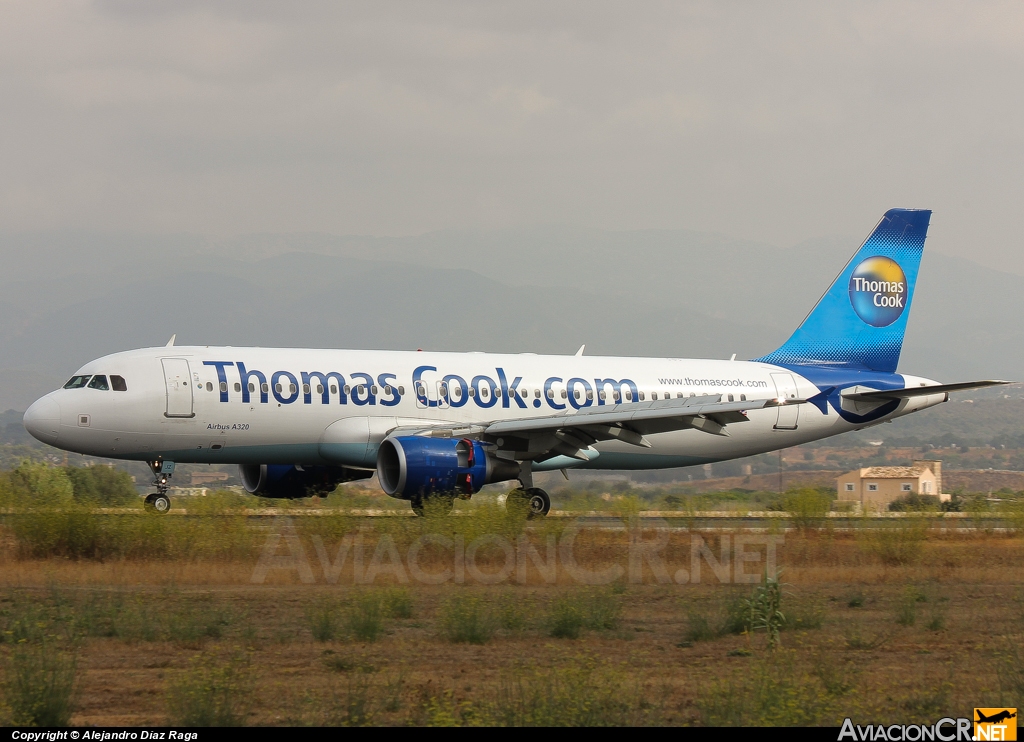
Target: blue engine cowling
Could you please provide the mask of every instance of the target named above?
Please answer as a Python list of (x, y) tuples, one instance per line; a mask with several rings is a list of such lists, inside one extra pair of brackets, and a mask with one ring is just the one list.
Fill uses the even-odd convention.
[(333, 466), (314, 466), (302, 467), (294, 465), (239, 465), (239, 473), (244, 489), (251, 494), (268, 498), (293, 499), (316, 496), (325, 496), (334, 490), (339, 483), (372, 477), (372, 471)]
[(488, 453), (479, 441), (468, 439), (449, 439), (414, 436), (400, 436), (385, 439), (380, 445), (377, 461), (377, 473), (382, 489), (390, 496), (407, 499), (436, 492), (441, 493), (448, 492), (467, 495), (475, 493), (486, 484), (513, 479), (519, 476), (521, 466), (516, 462), (499, 459)]

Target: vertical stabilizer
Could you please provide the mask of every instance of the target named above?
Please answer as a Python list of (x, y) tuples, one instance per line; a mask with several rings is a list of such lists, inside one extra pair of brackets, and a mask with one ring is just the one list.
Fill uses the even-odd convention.
[(892, 209), (887, 211), (872, 233), (787, 342), (774, 352), (754, 360), (783, 365), (811, 365), (853, 368), (894, 373), (898, 363), (930, 218), (931, 210)]

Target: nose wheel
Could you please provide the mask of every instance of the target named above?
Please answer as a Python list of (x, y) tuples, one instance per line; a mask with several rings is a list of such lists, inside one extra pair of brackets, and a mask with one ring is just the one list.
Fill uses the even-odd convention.
[(145, 510), (160, 514), (165, 514), (170, 510), (171, 504), (169, 496), (163, 493), (154, 493), (147, 496), (144, 502)]
[(174, 462), (157, 460), (148, 462), (155, 478), (154, 485), (157, 491), (147, 496), (144, 502), (145, 510), (160, 514), (166, 514), (171, 508), (171, 503), (168, 493), (170, 488), (169, 480), (174, 470)]

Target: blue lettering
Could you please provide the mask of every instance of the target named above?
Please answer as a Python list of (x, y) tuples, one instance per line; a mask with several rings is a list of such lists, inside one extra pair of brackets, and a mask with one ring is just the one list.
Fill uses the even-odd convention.
[(330, 386), (329, 382), (333, 379), (336, 382), (339, 395), (339, 404), (347, 404), (347, 397), (345, 393), (345, 377), (339, 373), (335, 372), (324, 373), (320, 372), (301, 372), (302, 384), (310, 386), (310, 392), (304, 392), (303, 404), (311, 404), (312, 392), (312, 379), (318, 380), (320, 385), (323, 389), (321, 394), (322, 404), (330, 404)]
[[(603, 406), (606, 402), (601, 398), (601, 394), (606, 386), (612, 386), (612, 402), (616, 403), (624, 401), (624, 395), (622, 391), (622, 386), (628, 386), (632, 402), (638, 400), (638, 392), (635, 382), (629, 379), (624, 379), (617, 381), (615, 379), (608, 378), (604, 379), (595, 379), (595, 384), (597, 391), (598, 401), (597, 399), (598, 406)], [(619, 395), (618, 400), (614, 395)]]
[[(475, 400), (477, 405), (483, 408), (489, 408), (495, 405), (498, 399), (497, 388), (497, 383), (488, 376), (480, 375), (473, 378), (470, 388), (475, 389)], [(488, 402), (484, 403), (480, 387), (481, 383), (486, 383), (489, 390)]]
[(377, 380), (382, 390), (386, 390), (389, 386), (391, 390), (392, 399), (381, 399), (381, 406), (395, 406), (400, 403), (401, 397), (397, 386), (388, 380), (397, 380), (396, 374), (383, 373), (378, 376)]
[[(353, 384), (351, 391), (351, 397), (353, 403), (360, 406), (367, 405), (376, 405), (376, 397), (373, 392), (374, 381), (372, 376), (366, 373), (359, 372), (357, 373), (352, 373), (351, 376), (354, 382), (358, 378), (362, 378), (366, 384), (357, 385)], [(366, 394), (365, 398), (360, 397), (360, 390)]]
[(414, 370), (412, 379), (413, 389), (417, 399), (418, 404), (424, 407), (437, 407), (436, 401), (429, 400), (427, 395), (425, 383), (421, 380), (424, 372), (431, 371), (437, 371), (436, 367), (430, 366), (420, 366)]
[(517, 387), (522, 381), (522, 377), (515, 377), (511, 384), (508, 385), (504, 370), (501, 367), (496, 369), (500, 381), (502, 392), (502, 404), (503, 408), (509, 408), (510, 404), (510, 398), (515, 400), (518, 407), (525, 409), (526, 405), (517, 391)]
[[(570, 379), (566, 385), (569, 403), (576, 409), (583, 407), (588, 407), (592, 405), (593, 389), (589, 382), (581, 378), (576, 377)], [(576, 397), (574, 387), (578, 384), (583, 385), (584, 389), (581, 403)]]
[(225, 366), (233, 366), (234, 362), (218, 361), (204, 361), (202, 365), (212, 366), (216, 367), (217, 376), (219, 384), (220, 394), (219, 402), (229, 402)]
[(556, 403), (554, 399), (554, 393), (552, 387), (553, 383), (562, 381), (562, 377), (550, 377), (545, 381), (544, 388), (544, 396), (549, 406), (557, 410), (564, 410), (566, 406), (563, 404)]
[[(463, 377), (453, 374), (449, 374), (443, 378), (443, 383), (448, 387), (448, 398), (450, 407), (461, 407), (465, 405), (469, 398), (468, 393), (469, 387)], [(452, 387), (453, 382), (457, 382), (460, 390), (458, 397), (453, 394)]]
[[(276, 400), (282, 404), (289, 404), (293, 403), (297, 400), (299, 395), (298, 382), (297, 378), (291, 373), (287, 371), (276, 371), (272, 376), (271, 380), (272, 392)], [(283, 377), (288, 378), (290, 385), (289, 391), (290, 396), (286, 397), (282, 396), (283, 392), (283, 385), (279, 384), (279, 380)], [(281, 386), (281, 391), (277, 388)]]
[(236, 362), (242, 388), (242, 402), (247, 404), (250, 403), (250, 391), (248, 387), (250, 378), (254, 377), (259, 381), (260, 402), (264, 404), (268, 403), (268, 394), (266, 388), (266, 376), (261, 372), (257, 370), (247, 370), (243, 362)]

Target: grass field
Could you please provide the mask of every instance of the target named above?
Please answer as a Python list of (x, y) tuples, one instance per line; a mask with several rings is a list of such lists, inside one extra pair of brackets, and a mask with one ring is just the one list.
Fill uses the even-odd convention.
[[(969, 714), (974, 706), (1024, 705), (1024, 671), (1019, 643), (1024, 635), (1024, 544), (1012, 521), (998, 533), (954, 528), (941, 534), (929, 518), (906, 518), (883, 529), (819, 530), (814, 523), (769, 534), (654, 532), (624, 509), (622, 529), (576, 528), (567, 520), (532, 523), (483, 507), (473, 518), (382, 518), (370, 523), (342, 514), (269, 524), (214, 513), (207, 519), (88, 515), (60, 518), (51, 511), (7, 517), (0, 532), (0, 658), (3, 671), (3, 722), (93, 724), (837, 724), (848, 715), (858, 722), (920, 723)], [(775, 620), (764, 608), (764, 570), (769, 542), (775, 550), (782, 588)], [(775, 629), (780, 643), (768, 648)]]

